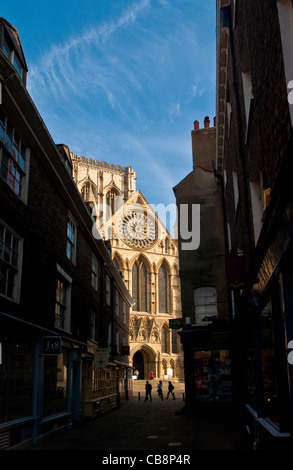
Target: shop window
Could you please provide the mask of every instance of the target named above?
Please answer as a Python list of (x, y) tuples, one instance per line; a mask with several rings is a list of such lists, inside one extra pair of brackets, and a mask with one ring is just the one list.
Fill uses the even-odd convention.
[(1, 392), (0, 399), (0, 424), (6, 422), (27, 417), (33, 415), (33, 395), (34, 373), (34, 345), (31, 339), (20, 337), (6, 338), (2, 331), (3, 336), (0, 336), (0, 341), (2, 348), (2, 363), (0, 367), (0, 388)]
[(229, 350), (216, 350), (212, 351), (195, 351), (194, 356), (195, 385), (197, 401), (230, 401), (232, 397), (231, 362)]
[(44, 417), (67, 411), (67, 389), (68, 355), (66, 351), (58, 356), (44, 356), (45, 365), (44, 366)]
[(276, 373), (275, 352), (274, 354), (273, 338), (272, 315), (271, 304), (268, 303), (261, 313), (259, 321), (261, 354), (261, 364), (263, 388), (263, 397), (264, 417), (277, 425), (279, 424), (279, 405), (277, 391)]

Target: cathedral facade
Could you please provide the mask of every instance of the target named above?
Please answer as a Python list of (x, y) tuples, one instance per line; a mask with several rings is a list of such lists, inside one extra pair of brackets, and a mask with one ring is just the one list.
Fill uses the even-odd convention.
[(136, 189), (136, 174), (131, 167), (123, 167), (71, 154), (74, 180), (86, 204), (91, 208), (95, 224), (96, 234), (109, 243), (114, 262), (132, 296), (133, 303), (130, 315), (130, 353), (129, 360), (138, 379), (149, 379), (152, 375), (156, 378), (168, 378), (174, 380), (183, 380), (184, 374), (182, 350), (178, 330), (173, 327), (171, 323), (182, 318), (177, 240), (172, 237), (161, 220), (140, 191)]

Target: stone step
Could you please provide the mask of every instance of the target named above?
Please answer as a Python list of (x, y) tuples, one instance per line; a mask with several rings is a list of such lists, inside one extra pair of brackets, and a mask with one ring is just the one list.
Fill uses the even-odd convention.
[[(132, 387), (133, 391), (145, 391), (145, 388), (146, 380), (133, 380), (132, 383)], [(156, 378), (153, 380), (148, 380), (151, 385), (152, 385), (153, 389), (156, 389), (158, 384), (160, 380), (162, 380), (163, 386), (163, 390), (167, 391), (168, 387), (168, 384), (169, 380), (167, 379), (156, 379)], [(171, 381), (174, 386), (176, 390), (184, 391), (185, 389), (185, 383), (180, 381), (177, 379), (172, 380), (171, 378)]]

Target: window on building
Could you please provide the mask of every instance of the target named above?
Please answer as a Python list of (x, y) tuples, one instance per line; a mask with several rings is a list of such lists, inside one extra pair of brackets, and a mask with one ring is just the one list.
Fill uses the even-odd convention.
[(19, 301), (20, 283), (20, 264), (21, 240), (17, 235), (0, 222), (0, 294), (5, 296), (17, 302)]
[(68, 217), (67, 228), (67, 241), (66, 254), (68, 259), (75, 263), (76, 257), (76, 225), (71, 216)]
[(279, 19), (281, 38), (282, 43), (283, 57), (285, 72), (286, 82), (288, 89), (289, 94), (288, 98), (291, 121), (293, 124), (293, 106), (292, 99), (293, 77), (293, 63), (292, 58), (293, 36), (293, 11), (292, 0), (278, 0), (277, 4)]
[(99, 267), (97, 258), (93, 255), (92, 256), (92, 287), (96, 290), (98, 290), (98, 285)]
[(19, 58), (18, 57), (16, 52), (10, 44), (10, 41), (6, 40), (9, 38), (5, 38), (2, 45), (2, 49), (4, 54), (7, 58), (12, 64), (15, 68), (19, 76), (24, 84), (25, 84), (26, 72), (23, 67)]
[(212, 287), (202, 287), (194, 290), (195, 317), (196, 324), (201, 324), (205, 325), (212, 321), (213, 319), (217, 317), (217, 298), (216, 289)]
[(43, 413), (45, 417), (64, 412), (67, 410), (68, 375), (69, 357), (69, 353), (65, 350), (58, 356), (44, 356), (44, 397)]
[(177, 354), (178, 352), (178, 345), (177, 347), (178, 336), (177, 331), (173, 329), (172, 332), (172, 352), (173, 354)]
[(58, 275), (56, 286), (55, 309), (55, 327), (68, 331), (70, 331), (71, 315), (71, 289), (72, 279), (66, 274), (62, 268), (57, 265)]
[(33, 415), (33, 404), (34, 380), (35, 376), (34, 372), (35, 346), (33, 339), (27, 337), (10, 335), (6, 335), (1, 328), (0, 335), (0, 343), (2, 346), (2, 351), (0, 371), (1, 397), (0, 402), (0, 421), (1, 425), (6, 422), (20, 420)]
[(107, 192), (106, 197), (106, 219), (108, 219), (114, 215), (118, 208), (118, 198), (119, 194), (117, 190), (113, 188)]
[(168, 313), (168, 290), (167, 273), (166, 269), (164, 265), (161, 265), (158, 276), (159, 288), (159, 312), (162, 313)]
[(106, 301), (107, 305), (111, 305), (111, 283), (110, 279), (108, 275), (106, 275)]
[(123, 322), (126, 323), (127, 321), (127, 307), (125, 301), (123, 301)]
[(24, 142), (5, 114), (0, 109), (0, 139), (5, 146), (0, 146), (0, 175), (14, 192), (26, 202), (26, 197), (26, 162), (28, 150)]
[(234, 198), (235, 215), (236, 217), (237, 212), (237, 210), (239, 202), (239, 197), (238, 180), (237, 173), (235, 172), (232, 173), (233, 180), (233, 184)]
[(119, 307), (120, 301), (119, 297), (119, 293), (116, 289), (115, 296), (115, 312), (118, 317), (119, 315)]
[(169, 331), (165, 324), (161, 330), (161, 352), (164, 353), (168, 353), (169, 351), (169, 340), (168, 342)]
[(262, 226), (262, 220), (264, 209), (264, 203), (262, 195), (262, 188), (261, 177), (250, 182), (251, 207), (252, 213), (252, 217), (254, 233), (254, 240), (256, 246)]
[(90, 326), (90, 337), (92, 340), (96, 340), (96, 317), (97, 313), (95, 308), (93, 308), (91, 309)]
[(140, 257), (134, 264), (132, 270), (132, 296), (134, 300), (135, 304), (133, 309), (137, 311), (142, 311), (146, 312), (148, 307), (147, 285), (148, 279), (147, 270), (145, 264)]

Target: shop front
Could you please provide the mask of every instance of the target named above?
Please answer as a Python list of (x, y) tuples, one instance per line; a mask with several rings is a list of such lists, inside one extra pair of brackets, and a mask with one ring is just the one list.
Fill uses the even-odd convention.
[(230, 402), (232, 399), (232, 368), (231, 359), (230, 336), (227, 323), (224, 320), (216, 319), (209, 326), (199, 327), (191, 327), (184, 329), (179, 333), (183, 347), (184, 355), (185, 380), (186, 400), (186, 407), (190, 408), (199, 403), (206, 402)]
[(232, 388), (231, 365), (230, 350), (207, 350), (205, 351), (194, 351), (194, 371), (195, 383), (196, 399), (199, 401), (230, 401), (232, 398)]
[(263, 249), (257, 268), (254, 273), (253, 282), (242, 300), (244, 308), (238, 334), (245, 338), (244, 345), (244, 381), (246, 385), (245, 406), (247, 423), (256, 448), (273, 448), (280, 449), (292, 445), (293, 415), (293, 396), (292, 392), (293, 376), (293, 365), (290, 361), (290, 343), (293, 337), (293, 323), (292, 318), (293, 296), (292, 268), (293, 258), (293, 206), (290, 202), (279, 215), (278, 225), (271, 223), (272, 229), (271, 233), (267, 233), (267, 242), (262, 243)]
[[(26, 442), (35, 442), (44, 436), (61, 428), (69, 426), (74, 422), (81, 419), (81, 353), (82, 345), (65, 339), (35, 325), (20, 321), (8, 315), (1, 314), (2, 325), (0, 336), (0, 449), (12, 448)], [(49, 351), (43, 348), (50, 344)]]

